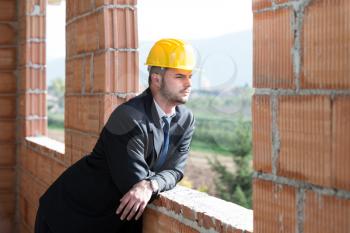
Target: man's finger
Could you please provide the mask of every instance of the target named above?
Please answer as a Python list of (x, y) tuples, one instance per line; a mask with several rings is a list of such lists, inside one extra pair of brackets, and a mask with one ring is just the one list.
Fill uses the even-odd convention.
[(127, 215), (128, 215), (130, 211), (133, 207), (135, 203), (134, 201), (130, 200), (127, 205), (124, 209), (121, 217), (119, 218), (122, 220), (124, 220)]
[(138, 220), (140, 218), (144, 211), (147, 205), (147, 203), (144, 203), (140, 205), (138, 213), (136, 217), (135, 216), (135, 220)]
[(131, 220), (134, 216), (139, 208), (140, 204), (139, 203), (135, 203), (131, 210), (130, 211), (129, 216), (128, 214), (127, 220)]
[(122, 213), (121, 212), (128, 203), (130, 199), (130, 195), (127, 195), (130, 193), (126, 193), (120, 201), (120, 203), (118, 208), (116, 212), (118, 214)]

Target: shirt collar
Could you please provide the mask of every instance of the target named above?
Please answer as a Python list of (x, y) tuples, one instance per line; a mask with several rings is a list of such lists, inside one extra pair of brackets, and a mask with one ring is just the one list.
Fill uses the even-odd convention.
[(157, 111), (158, 114), (160, 119), (162, 119), (162, 117), (167, 116), (165, 117), (169, 117), (171, 118), (175, 116), (176, 114), (175, 107), (172, 112), (172, 113), (167, 115), (162, 109), (154, 98), (153, 99), (153, 100), (155, 104)]

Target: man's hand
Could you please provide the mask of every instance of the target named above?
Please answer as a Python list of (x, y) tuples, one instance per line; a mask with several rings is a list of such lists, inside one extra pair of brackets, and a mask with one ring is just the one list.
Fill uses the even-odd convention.
[(143, 180), (134, 185), (122, 198), (120, 201), (120, 204), (116, 212), (118, 214), (122, 213), (120, 219), (123, 220), (127, 217), (127, 220), (131, 220), (135, 215), (137, 213), (135, 220), (138, 220), (139, 218), (142, 214), (152, 195), (152, 190), (150, 182), (151, 181)]

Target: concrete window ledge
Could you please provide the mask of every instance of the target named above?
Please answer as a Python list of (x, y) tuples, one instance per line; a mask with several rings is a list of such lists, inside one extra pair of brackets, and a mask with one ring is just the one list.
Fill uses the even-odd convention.
[(55, 140), (48, 137), (42, 136), (37, 136), (35, 137), (26, 137), (26, 146), (31, 149), (35, 151), (52, 158), (61, 163), (65, 164), (64, 155), (65, 157), (65, 147), (64, 143)]
[(149, 204), (144, 215), (144, 233), (179, 232), (202, 232), (207, 233), (221, 232), (226, 233), (253, 232), (253, 211), (232, 203), (210, 196), (205, 193), (200, 192), (187, 188), (178, 185), (175, 189), (162, 193), (159, 198), (155, 200), (152, 204)]

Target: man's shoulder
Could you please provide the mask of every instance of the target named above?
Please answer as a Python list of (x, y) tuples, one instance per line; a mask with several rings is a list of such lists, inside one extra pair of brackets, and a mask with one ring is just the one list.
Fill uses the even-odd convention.
[(177, 111), (180, 116), (179, 120), (178, 118), (178, 123), (185, 126), (192, 125), (194, 122), (194, 116), (191, 110), (192, 109), (190, 109), (184, 105), (179, 105), (175, 108), (177, 108)]
[(145, 107), (145, 99), (143, 96), (139, 95), (120, 105), (116, 107), (112, 113), (111, 114), (106, 124), (106, 128), (111, 131), (111, 129), (117, 129), (119, 130), (124, 129), (129, 130), (144, 120), (146, 114)]

